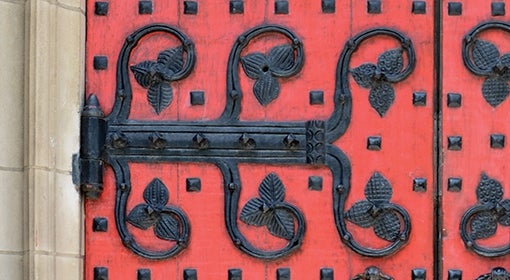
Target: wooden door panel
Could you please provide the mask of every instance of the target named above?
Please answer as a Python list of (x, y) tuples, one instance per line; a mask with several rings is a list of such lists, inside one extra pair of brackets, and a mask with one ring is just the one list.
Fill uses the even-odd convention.
[[(509, 52), (510, 29), (508, 24), (509, 16), (499, 13), (502, 2), (469, 1), (461, 3), (442, 3), (443, 14), (442, 19), (443, 33), (449, 36), (442, 36), (442, 86), (441, 105), (443, 109), (442, 132), (442, 145), (443, 169), (441, 181), (442, 203), (442, 239), (443, 279), (473, 279), (491, 273), (492, 269), (503, 266), (508, 271), (509, 257), (509, 240), (510, 232), (508, 226), (490, 220), (505, 215), (500, 212), (492, 212), (493, 205), (501, 204), (508, 199), (510, 180), (504, 160), (509, 154), (507, 145), (500, 143), (501, 138), (509, 134), (510, 127), (506, 121), (510, 115), (508, 100), (502, 100), (505, 95), (505, 90), (496, 88), (484, 88), (484, 84), (489, 84), (491, 79), (498, 79), (499, 75), (491, 63), (502, 55)], [(472, 65), (475, 70), (483, 64), (487, 63), (484, 75), (477, 75), (469, 69), (467, 65)], [(489, 230), (497, 225), (496, 232)], [(505, 82), (508, 88), (508, 81), (501, 81), (504, 87)], [(493, 52), (496, 48), (499, 54)]]
[[(424, 279), (433, 275), (434, 239), (434, 80), (433, 1), (401, 3), (355, 1), (351, 6), (339, 1), (292, 2), (282, 1), (177, 1), (131, 1), (87, 2), (87, 86), (88, 102), (84, 110), (82, 133), (95, 129), (95, 143), (84, 147), (81, 156), (82, 168), (97, 176), (81, 186), (88, 195), (100, 197), (86, 202), (85, 279), (235, 279), (241, 270), (245, 278), (266, 279), (333, 279), (367, 279), (371, 277), (402, 279)], [(100, 177), (104, 162), (104, 180)]]

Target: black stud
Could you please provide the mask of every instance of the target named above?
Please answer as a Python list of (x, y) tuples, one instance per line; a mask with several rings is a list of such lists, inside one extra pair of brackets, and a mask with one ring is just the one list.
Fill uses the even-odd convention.
[(462, 280), (462, 271), (460, 270), (448, 270), (448, 280)]
[(205, 103), (205, 96), (204, 91), (191, 91), (190, 94), (190, 101), (191, 105), (204, 105)]
[(108, 280), (108, 269), (105, 267), (94, 267), (94, 280)]
[(290, 269), (288, 268), (278, 268), (276, 272), (277, 277), (277, 280), (290, 280)]
[(426, 270), (424, 269), (418, 268), (420, 269), (413, 269), (412, 272), (412, 280), (426, 280)]
[(200, 192), (201, 190), (201, 182), (200, 178), (187, 178), (186, 181), (186, 191), (189, 192)]
[(427, 184), (427, 179), (425, 178), (415, 178), (413, 181), (413, 191), (418, 192), (426, 192)]
[(93, 62), (93, 66), (95, 70), (102, 70), (107, 69), (108, 65), (108, 58), (105, 56), (94, 56)]
[(447, 106), (451, 108), (456, 108), (461, 106), (462, 104), (462, 98), (461, 94), (457, 93), (448, 93), (447, 96)]
[(148, 138), (150, 147), (156, 149), (162, 149), (166, 147), (167, 143), (166, 139), (164, 137), (161, 133), (157, 132), (153, 132)]
[(194, 15), (198, 13), (198, 3), (194, 1), (184, 1), (184, 14), (187, 14)]
[(504, 148), (505, 144), (505, 135), (501, 134), (491, 134), (490, 137), (490, 144), (491, 148), (499, 149)]
[(416, 106), (425, 106), (426, 104), (426, 92), (421, 91), (419, 92), (414, 92), (413, 95), (413, 105)]
[(367, 12), (371, 14), (380, 14), (381, 12), (381, 1), (379, 0), (367, 0)]
[(412, 13), (415, 14), (426, 14), (426, 2), (424, 1), (413, 1), (412, 8)]
[(275, 8), (275, 14), (288, 14), (289, 12), (289, 4), (287, 0), (275, 0), (274, 6)]
[(453, 16), (462, 15), (462, 3), (458, 2), (449, 2), (448, 5), (448, 15)]
[(256, 147), (256, 143), (255, 140), (246, 133), (243, 133), (239, 139), (239, 142), (243, 149), (253, 149)]
[(139, 14), (152, 14), (153, 10), (153, 8), (152, 1), (151, 1), (141, 0), (143, 1), (139, 1)]
[(370, 150), (379, 151), (381, 148), (382, 140), (380, 136), (371, 136), (367, 138), (367, 149)]
[(448, 142), (448, 150), (461, 150), (462, 148), (462, 137), (460, 136), (449, 136), (447, 140)]
[(102, 16), (104, 16), (108, 14), (109, 3), (108, 2), (96, 1), (95, 3), (95, 7), (94, 11), (95, 15)]
[(311, 190), (317, 191), (321, 191), (323, 186), (323, 178), (320, 176), (309, 176), (308, 183), (308, 189)]
[(229, 269), (228, 274), (228, 280), (242, 280), (242, 270), (240, 269)]
[(462, 188), (462, 179), (457, 177), (450, 177), (452, 178), (448, 178), (448, 183), (447, 190), (451, 192), (460, 192)]
[(209, 146), (209, 140), (201, 133), (197, 133), (193, 138), (193, 142), (195, 146), (196, 147), (200, 149), (207, 149)]
[(229, 5), (230, 13), (233, 14), (243, 14), (244, 12), (244, 4), (242, 0), (231, 0)]
[(335, 0), (322, 0), (321, 4), (322, 8), (322, 12), (325, 13), (334, 13), (335, 11)]
[(183, 279), (186, 280), (197, 280), (197, 270), (195, 269), (185, 269), (183, 273)]
[(148, 269), (138, 269), (137, 274), (137, 280), (151, 280), (151, 271)]
[(333, 269), (329, 268), (322, 268), (320, 271), (320, 280), (333, 280), (334, 278), (334, 273)]
[(106, 232), (108, 228), (108, 221), (106, 218), (102, 217), (96, 217), (93, 219), (93, 223), (92, 228), (94, 232)]
[(505, 14), (505, 3), (503, 2), (492, 2), (491, 5), (491, 12), (492, 16), (504, 16)]
[(289, 134), (284, 138), (283, 143), (287, 149), (292, 149), (297, 148), (299, 144), (299, 140), (292, 134)]
[(316, 91), (310, 91), (309, 96), (309, 103), (312, 105), (319, 105), (324, 104), (324, 92), (319, 90), (314, 90)]

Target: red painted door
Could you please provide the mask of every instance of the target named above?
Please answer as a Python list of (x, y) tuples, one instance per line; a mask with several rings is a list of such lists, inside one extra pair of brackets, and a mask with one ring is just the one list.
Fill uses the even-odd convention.
[[(82, 119), (82, 147), (79, 160), (82, 188), (87, 198), (85, 205), (85, 279), (461, 279), (508, 272), (508, 198), (509, 180), (503, 163), (508, 152), (501, 138), (508, 134), (508, 58), (508, 17), (497, 3), (490, 15), (490, 4), (479, 1), (489, 12), (464, 3), (459, 14), (458, 3), (435, 3), (431, 1), (272, 1), (176, 1), (113, 0), (87, 2), (86, 102)], [(490, 20), (499, 22), (482, 25), (480, 33), (474, 26)], [(462, 47), (469, 62), (463, 65)], [(477, 36), (494, 36), (477, 42)]]

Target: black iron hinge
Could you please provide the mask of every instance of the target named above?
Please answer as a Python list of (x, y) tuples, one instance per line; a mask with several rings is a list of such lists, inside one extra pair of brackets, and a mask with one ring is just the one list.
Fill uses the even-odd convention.
[(73, 155), (73, 180), (74, 184), (79, 185), (81, 190), (87, 198), (96, 199), (101, 193), (103, 189), (103, 160), (100, 158), (104, 150), (106, 126), (103, 112), (99, 105), (98, 99), (95, 95), (91, 95), (88, 99), (83, 109), (81, 117), (80, 142), (80, 153)]

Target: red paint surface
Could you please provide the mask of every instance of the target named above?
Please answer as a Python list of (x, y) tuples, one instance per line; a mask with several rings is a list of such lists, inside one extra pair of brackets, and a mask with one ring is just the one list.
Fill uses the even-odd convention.
[[(93, 267), (104, 266), (109, 268), (110, 279), (136, 279), (137, 268), (149, 268), (153, 279), (182, 279), (182, 269), (197, 268), (199, 279), (226, 279), (228, 268), (242, 268), (244, 279), (274, 279), (278, 267), (290, 267), (292, 279), (318, 279), (320, 267), (334, 268), (335, 279), (349, 279), (373, 264), (396, 279), (410, 279), (411, 269), (424, 267), (430, 280), (433, 274), (434, 220), (434, 103), (436, 88), (434, 62), (433, 1), (427, 1), (427, 14), (417, 15), (411, 13), (412, 1), (383, 1), (382, 14), (366, 14), (366, 1), (337, 1), (335, 14), (322, 14), (320, 1), (290, 1), (289, 15), (274, 15), (274, 1), (244, 1), (244, 14), (229, 15), (228, 1), (199, 1), (198, 15), (183, 15), (183, 1), (153, 1), (154, 11), (152, 15), (138, 15), (138, 0), (111, 0), (108, 16), (94, 16), (94, 1), (89, 0), (87, 6), (86, 93), (96, 93), (105, 112), (110, 113), (114, 100), (117, 57), (126, 36), (148, 23), (165, 23), (179, 28), (195, 42), (197, 62), (189, 78), (173, 83), (174, 97), (170, 106), (157, 116), (147, 101), (146, 92), (131, 77), (133, 100), (130, 120), (213, 120), (223, 111), (225, 101), (227, 59), (233, 43), (240, 34), (253, 27), (266, 23), (283, 25), (295, 32), (304, 42), (305, 63), (301, 73), (288, 79), (280, 79), (280, 97), (265, 107), (259, 105), (251, 91), (254, 81), (246, 77), (239, 66), (243, 95), (241, 120), (292, 121), (328, 118), (333, 112), (333, 97), (337, 61), (346, 41), (364, 30), (380, 26), (396, 29), (412, 39), (416, 53), (416, 68), (408, 78), (395, 85), (396, 100), (383, 119), (369, 106), (368, 91), (349, 79), (353, 100), (351, 123), (346, 133), (334, 144), (346, 153), (352, 165), (351, 191), (346, 210), (356, 201), (365, 199), (364, 187), (373, 172), (378, 171), (390, 181), (394, 193), (391, 201), (404, 207), (411, 215), (412, 229), (409, 243), (394, 255), (383, 258), (371, 258), (359, 256), (342, 243), (334, 224), (330, 172), (326, 167), (260, 165), (244, 164), (239, 166), (243, 190), (239, 203), (240, 207), (257, 194), (258, 185), (268, 173), (275, 172), (286, 186), (286, 200), (301, 209), (306, 219), (307, 229), (302, 247), (287, 257), (273, 261), (258, 260), (239, 251), (229, 238), (224, 224), (223, 183), (219, 170), (211, 164), (130, 164), (132, 190), (126, 211), (143, 202), (142, 193), (147, 184), (155, 177), (161, 178), (170, 191), (170, 203), (185, 211), (191, 222), (190, 246), (177, 256), (166, 260), (152, 261), (139, 257), (124, 247), (115, 228), (114, 209), (115, 183), (112, 169), (107, 168), (103, 193), (99, 199), (85, 203), (85, 280), (93, 280)], [(462, 176), (464, 188), (460, 194), (443, 191), (444, 239), (444, 269), (463, 269), (467, 280), (490, 271), (491, 267), (508, 263), (508, 257), (490, 260), (476, 256), (465, 249), (458, 234), (458, 224), (464, 211), (476, 202), (474, 191), (482, 169), (500, 180), (509, 195), (510, 177), (503, 162), (509, 155), (508, 149), (490, 150), (487, 136), (494, 131), (510, 135), (508, 120), (510, 109), (508, 100), (496, 110), (491, 109), (479, 92), (482, 80), (469, 73), (462, 64), (460, 50), (462, 36), (474, 25), (490, 16), (490, 11), (476, 17), (477, 9), (465, 4), (466, 21), (444, 15), (443, 68), (443, 139), (452, 132), (464, 135), (463, 152), (449, 152), (444, 148), (444, 169), (440, 187), (445, 188), (445, 179), (451, 176)], [(350, 69), (365, 63), (375, 63), (382, 52), (399, 46), (392, 38), (378, 37), (365, 41), (353, 56)], [(161, 49), (177, 46), (177, 40), (166, 35), (156, 34), (143, 40), (134, 51), (129, 65), (146, 60), (154, 60)], [(278, 248), (284, 245), (264, 228), (248, 227), (239, 222), (240, 230), (255, 244), (264, 248)], [(357, 242), (366, 246), (379, 247), (386, 245), (372, 232), (347, 223)], [(254, 51), (264, 52), (286, 40), (281, 35), (259, 37), (245, 49), (244, 54)], [(143, 231), (128, 226), (139, 242), (152, 248), (168, 248), (172, 243), (159, 240), (152, 234), (152, 230)], [(446, 92), (463, 92), (462, 110), (446, 108)], [(185, 180), (189, 177), (201, 177), (202, 189), (199, 193), (185, 192)], [(99, 216), (109, 218), (109, 227), (106, 233), (92, 231), (92, 219)], [(321, 192), (307, 190), (308, 176), (323, 176), (325, 185)], [(188, 93), (193, 90), (204, 90), (205, 106), (191, 106)], [(324, 90), (325, 105), (309, 105), (309, 90)], [(108, 70), (94, 70), (92, 64), (94, 55), (107, 55), (109, 60)], [(382, 151), (370, 151), (366, 149), (367, 136), (382, 136)], [(417, 177), (428, 178), (427, 192), (413, 192), (413, 179)], [(427, 92), (427, 105), (413, 107), (412, 96), (415, 91)], [(497, 37), (508, 42), (509, 37)]]

